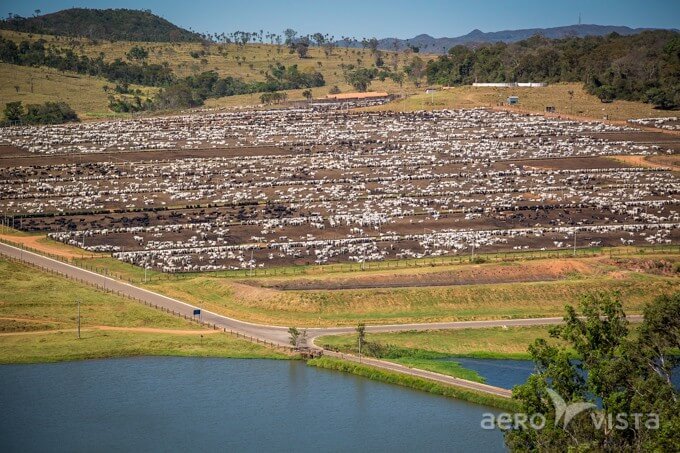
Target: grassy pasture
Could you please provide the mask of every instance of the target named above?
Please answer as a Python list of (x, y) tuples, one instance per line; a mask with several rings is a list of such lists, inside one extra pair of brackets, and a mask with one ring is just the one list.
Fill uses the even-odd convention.
[(201, 305), (210, 310), (249, 321), (283, 325), (313, 326), (354, 325), (360, 322), (375, 324), (539, 317), (560, 316), (563, 312), (564, 305), (577, 303), (580, 297), (588, 292), (605, 291), (619, 291), (627, 309), (631, 313), (638, 312), (644, 302), (661, 293), (677, 290), (679, 286), (677, 278), (634, 273), (624, 273), (617, 276), (598, 276), (543, 282), (426, 287), (319, 291), (282, 291), (253, 287), (227, 280), (206, 276), (150, 283), (149, 287), (164, 294)]
[[(287, 356), (262, 346), (204, 329), (198, 325), (118, 296), (98, 291), (87, 286), (10, 261), (0, 259), (0, 363), (21, 363), (144, 355), (178, 355), (189, 356), (283, 358)], [(82, 340), (76, 339), (77, 313), (76, 303), (79, 299), (81, 303)]]
[[(481, 358), (514, 359), (530, 359), (527, 349), (530, 344), (537, 339), (549, 337), (549, 326), (529, 326), (520, 327), (424, 331), (420, 332), (374, 333), (367, 334), (367, 340), (409, 349), (414, 349), (444, 354), (450, 356)], [(333, 349), (344, 351), (349, 351), (356, 348), (356, 335), (338, 335), (321, 337), (316, 340), (316, 344)]]
[(226, 334), (200, 335), (190, 335), (112, 331), (99, 331), (95, 330), (82, 332), (82, 337), (79, 341), (73, 332), (58, 331), (53, 333), (17, 335), (0, 337), (0, 363), (32, 363), (119, 357), (142, 356), (182, 356), (236, 358), (259, 358), (282, 359), (290, 357), (266, 347), (232, 337)]
[[(353, 325), (359, 322), (373, 324), (537, 317), (562, 315), (564, 305), (577, 303), (584, 293), (599, 291), (619, 291), (628, 311), (637, 312), (645, 301), (661, 293), (676, 291), (680, 288), (680, 282), (676, 276), (637, 272), (618, 267), (603, 256), (577, 259), (578, 270), (551, 281), (500, 283), (475, 283), (453, 286), (394, 287), (388, 288), (284, 291), (257, 285), (300, 278), (299, 276), (248, 279), (225, 277), (220, 273), (185, 274), (177, 276), (150, 271), (144, 284), (144, 269), (107, 257), (73, 259), (78, 265), (141, 285), (155, 291), (222, 314), (250, 321), (287, 326), (320, 326)], [(332, 286), (334, 282), (368, 278), (379, 282), (383, 279), (393, 280), (404, 273), (417, 273), (426, 278), (429, 273), (448, 271), (470, 273), (483, 267), (485, 274), (504, 271), (508, 266), (535, 268), (563, 266), (565, 259), (547, 258), (529, 261), (518, 266), (510, 262), (412, 267), (408, 269), (353, 272), (319, 273), (318, 268), (311, 268), (304, 278), (325, 281)], [(660, 253), (626, 254), (625, 259), (677, 261), (677, 255)]]
[[(618, 100), (611, 103), (603, 103), (595, 96), (588, 94), (581, 83), (558, 83), (539, 88), (529, 88), (523, 87), (505, 88), (462, 86), (438, 91), (432, 94), (419, 93), (402, 100), (382, 106), (372, 107), (366, 110), (388, 110), (403, 111), (484, 107), (496, 108), (499, 103), (504, 103), (508, 96), (515, 95), (519, 96), (519, 106), (507, 108), (512, 111), (538, 113), (545, 113), (546, 106), (555, 106), (557, 115), (595, 119), (600, 120), (607, 116), (609, 120), (622, 121), (632, 118), (675, 116), (676, 112), (654, 109), (652, 105), (644, 103)], [(569, 91), (574, 93), (572, 98)]]
[[(128, 61), (125, 54), (134, 46), (141, 46), (149, 51), (148, 63), (168, 63), (178, 77), (184, 77), (214, 69), (221, 77), (229, 76), (238, 77), (247, 82), (264, 80), (270, 66), (279, 63), (288, 66), (296, 64), (301, 71), (318, 71), (322, 73), (327, 85), (313, 90), (314, 97), (324, 97), (335, 84), (343, 91), (355, 91), (345, 80), (341, 65), (372, 67), (375, 58), (368, 50), (337, 48), (328, 57), (321, 48), (311, 46), (307, 58), (300, 59), (297, 54), (290, 54), (287, 47), (268, 44), (249, 44), (243, 47), (232, 44), (214, 44), (206, 46), (200, 43), (152, 43), (119, 41), (115, 42), (101, 41), (94, 42), (87, 39), (78, 39), (46, 35), (28, 34), (0, 29), (0, 36), (18, 43), (24, 40), (33, 41), (44, 38), (48, 44), (61, 48), (72, 48), (74, 52), (96, 58), (103, 52), (105, 61), (123, 60)], [(88, 97), (99, 93), (99, 106), (93, 98), (89, 102), (99, 109), (89, 110), (77, 106), (75, 102), (71, 104), (78, 113), (97, 112), (96, 116), (109, 116), (106, 95), (100, 88), (106, 84), (113, 87), (115, 83), (92, 77), (99, 85), (99, 91), (89, 86)], [(208, 108), (256, 105), (260, 103), (258, 94), (211, 99), (205, 103)], [(371, 84), (370, 90), (396, 93), (412, 93), (418, 91), (412, 83), (406, 80), (402, 88), (389, 79), (383, 82), (376, 80)], [(403, 53), (396, 54), (397, 67), (401, 70), (414, 56)], [(62, 89), (63, 96), (70, 98), (79, 96), (79, 91), (67, 84)], [(289, 100), (303, 100), (302, 90), (288, 90)], [(383, 52), (385, 63), (391, 67), (395, 53)], [(0, 92), (0, 102), (15, 89), (11, 86)], [(43, 68), (22, 68), (28, 71), (37, 71), (36, 78), (42, 75)], [(423, 53), (420, 57), (426, 61), (437, 57)], [(192, 57), (191, 52), (206, 53), (198, 58)], [(35, 94), (43, 95), (42, 88), (34, 87)], [(45, 88), (45, 96), (51, 92)]]
[[(39, 104), (49, 101), (65, 101), (77, 112), (81, 119), (112, 118), (125, 116), (108, 110), (108, 104), (107, 93), (102, 89), (106, 85), (112, 88), (116, 85), (102, 78), (83, 75), (70, 72), (61, 72), (55, 69), (44, 67), (29, 67), (0, 63), (0, 93), (0, 108), (3, 108), (5, 103), (17, 101), (21, 101), (25, 104)], [(136, 86), (131, 87), (140, 89), (148, 96), (152, 96), (157, 90), (156, 88)]]
[[(307, 58), (301, 59), (284, 46), (262, 43), (239, 46), (232, 44), (170, 43), (117, 41), (113, 42), (21, 33), (1, 29), (0, 36), (16, 41), (44, 39), (50, 45), (62, 48), (70, 48), (79, 54), (97, 58), (103, 52), (105, 61), (127, 60), (126, 53), (134, 46), (142, 46), (149, 51), (148, 63), (168, 63), (179, 78), (206, 71), (213, 70), (223, 76), (239, 77), (248, 82), (263, 80), (271, 65), (278, 63), (288, 66), (297, 64), (300, 70), (319, 71), (324, 75), (326, 86), (312, 89), (314, 97), (324, 97), (335, 84), (343, 91), (354, 91), (344, 80), (342, 65), (372, 67), (375, 57), (366, 49), (337, 48), (328, 57), (321, 48), (311, 46)], [(602, 120), (605, 115), (611, 120), (622, 121), (631, 118), (670, 116), (673, 112), (653, 109), (651, 105), (637, 102), (621, 101), (603, 105), (597, 97), (587, 94), (580, 83), (560, 83), (541, 88), (497, 88), (462, 86), (429, 94), (424, 94), (424, 85), (418, 88), (407, 79), (401, 87), (389, 79), (384, 81), (374, 80), (370, 90), (407, 95), (406, 99), (371, 109), (404, 111), (451, 108), (496, 107), (510, 95), (519, 95), (520, 103), (514, 110), (544, 114), (546, 105), (556, 106), (557, 114)], [(59, 72), (45, 68), (31, 68), (2, 64), (0, 68), (0, 80), (17, 80), (18, 83), (1, 84), (0, 89), (0, 103), (18, 100), (33, 102), (61, 99), (68, 102), (85, 119), (120, 116), (108, 110), (106, 95), (102, 90), (103, 85), (116, 86), (104, 79)], [(207, 108), (223, 108), (259, 105), (259, 94), (252, 94), (206, 100)], [(400, 72), (415, 55), (402, 52), (398, 53), (384, 51), (383, 56), (386, 66), (392, 68), (395, 61)], [(303, 100), (302, 90), (288, 90), (289, 100)], [(430, 54), (417, 54), (426, 62), (438, 56)], [(34, 73), (34, 92), (30, 93), (29, 73)], [(141, 88), (145, 95), (154, 94), (155, 88)], [(47, 75), (58, 83), (48, 83)], [(16, 93), (14, 87), (20, 85), (20, 92)], [(197, 59), (190, 54), (200, 53)]]

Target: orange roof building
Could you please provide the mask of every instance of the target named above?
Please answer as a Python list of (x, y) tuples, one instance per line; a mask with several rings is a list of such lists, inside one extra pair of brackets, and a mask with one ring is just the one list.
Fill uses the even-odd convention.
[(350, 93), (328, 94), (325, 99), (334, 100), (344, 100), (365, 99), (382, 98), (390, 96), (387, 92), (348, 92)]

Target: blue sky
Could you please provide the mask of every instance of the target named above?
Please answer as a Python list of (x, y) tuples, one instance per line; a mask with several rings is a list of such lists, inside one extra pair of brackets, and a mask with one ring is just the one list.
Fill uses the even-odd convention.
[(583, 23), (639, 27), (680, 28), (680, 0), (610, 1), (587, 0), (561, 1), (545, 0), (541, 1), (517, 0), (456, 1), (426, 0), (415, 1), (391, 0), (296, 1), (292, 0), (188, 0), (181, 1), (161, 0), (92, 0), (88, 1), (70, 0), (0, 0), (0, 14), (4, 17), (10, 12), (24, 16), (32, 15), (36, 8), (45, 13), (72, 7), (148, 9), (180, 26), (202, 32), (223, 32), (264, 30), (279, 33), (288, 26), (304, 34), (320, 31), (336, 36), (409, 38), (424, 32), (436, 37), (463, 35), (476, 28), (486, 32), (508, 29), (551, 27), (577, 23), (580, 11)]

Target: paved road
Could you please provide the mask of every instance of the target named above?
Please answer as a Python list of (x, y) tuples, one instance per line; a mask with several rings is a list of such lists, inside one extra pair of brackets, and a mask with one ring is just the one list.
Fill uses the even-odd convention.
[[(138, 300), (147, 304), (188, 317), (193, 317), (193, 311), (199, 307), (90, 271), (47, 257), (0, 242), (0, 254), (32, 264), (51, 272)], [(543, 318), (427, 323), (367, 326), (365, 331), (373, 333), (385, 332), (475, 328), (510, 326), (528, 326), (557, 324), (562, 322), (562, 318)], [(287, 327), (256, 324), (238, 320), (201, 309), (201, 321), (217, 328), (231, 331), (258, 341), (270, 343), (280, 346), (288, 346), (288, 338)], [(469, 381), (419, 369), (408, 368), (394, 363), (373, 359), (363, 358), (362, 362), (381, 368), (452, 385), (505, 397), (511, 396), (509, 390)], [(307, 330), (310, 348), (320, 349), (314, 344), (314, 340), (323, 335), (350, 333), (355, 331), (354, 327), (336, 327), (334, 328), (311, 328)], [(342, 358), (356, 362), (360, 359), (353, 355), (324, 351), (325, 355)], [(638, 320), (639, 316), (630, 316), (630, 320)]]

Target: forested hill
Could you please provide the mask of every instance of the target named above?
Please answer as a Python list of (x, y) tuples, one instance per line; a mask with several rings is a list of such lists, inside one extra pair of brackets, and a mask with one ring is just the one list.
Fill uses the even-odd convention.
[(662, 108), (680, 108), (680, 32), (656, 30), (629, 36), (611, 34), (605, 37), (593, 37), (553, 40), (536, 36), (526, 40), (511, 44), (500, 43), (484, 45), (474, 49), (461, 45), (451, 48), (447, 54), (429, 62), (426, 70), (428, 83), (447, 85), (470, 84), (474, 82), (583, 82), (588, 92), (598, 95), (603, 101), (618, 99), (648, 102)]
[[(499, 42), (512, 43), (538, 35), (551, 39), (560, 39), (572, 37), (603, 36), (615, 33), (622, 35), (632, 35), (654, 29), (644, 28), (632, 28), (625, 26), (599, 25), (593, 24), (579, 24), (559, 27), (507, 30), (492, 32), (483, 32), (477, 29), (465, 35), (454, 37), (447, 37), (435, 38), (427, 34), (422, 34), (409, 39), (386, 38), (377, 40), (377, 48), (383, 50), (389, 50), (409, 48), (417, 48), (420, 52), (440, 54), (446, 53), (450, 48), (460, 44), (474, 47), (486, 43), (494, 43)], [(340, 46), (349, 47), (360, 47), (363, 42), (349, 39), (344, 39), (336, 43)]]
[(198, 34), (179, 27), (166, 20), (147, 11), (124, 9), (96, 9), (72, 8), (48, 14), (28, 18), (14, 17), (0, 21), (0, 28), (23, 32), (88, 38), (102, 40), (146, 41), (156, 42), (182, 42), (201, 41), (202, 37)]

